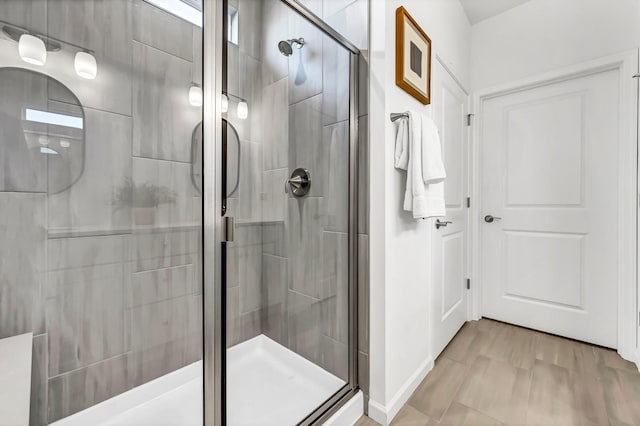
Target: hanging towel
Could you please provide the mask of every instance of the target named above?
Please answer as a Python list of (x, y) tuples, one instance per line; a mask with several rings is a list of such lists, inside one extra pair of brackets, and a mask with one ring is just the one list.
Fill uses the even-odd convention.
[[(419, 219), (431, 217), (442, 217), (446, 215), (444, 197), (444, 181), (446, 174), (442, 163), (440, 141), (435, 123), (428, 117), (408, 111), (408, 119), (399, 121), (396, 138), (395, 153), (395, 167), (407, 171), (407, 178), (403, 210), (411, 211), (415, 219)], [(437, 159), (430, 158), (437, 155)]]

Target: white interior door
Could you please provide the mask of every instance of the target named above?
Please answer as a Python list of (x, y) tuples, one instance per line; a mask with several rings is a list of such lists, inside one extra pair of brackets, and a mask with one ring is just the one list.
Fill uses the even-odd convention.
[[(618, 158), (620, 146), (620, 76), (616, 69), (514, 92), (483, 101), (481, 108), (482, 200), (481, 250), (482, 268), (482, 310), (483, 316), (613, 348), (617, 346), (618, 231), (619, 222), (618, 174)], [(486, 214), (500, 217), (489, 223)]]
[(449, 73), (439, 62), (435, 60), (432, 81), (432, 102), (434, 117), (439, 131), (447, 177), (445, 181), (445, 196), (447, 217), (439, 220), (451, 223), (436, 229), (433, 220), (431, 265), (432, 301), (432, 329), (434, 357), (438, 356), (467, 319), (467, 291), (466, 287), (467, 271), (468, 214), (466, 199), (468, 192), (468, 128), (466, 123), (468, 96)]

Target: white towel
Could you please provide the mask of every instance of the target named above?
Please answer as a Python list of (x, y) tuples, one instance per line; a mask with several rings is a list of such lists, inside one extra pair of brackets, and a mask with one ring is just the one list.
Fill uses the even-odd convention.
[(446, 174), (442, 163), (440, 143), (436, 126), (429, 117), (408, 111), (408, 119), (399, 121), (395, 150), (395, 167), (407, 171), (407, 178), (404, 202), (404, 210), (412, 212), (414, 218), (419, 219), (431, 217), (442, 217), (446, 215), (444, 197), (444, 181)]

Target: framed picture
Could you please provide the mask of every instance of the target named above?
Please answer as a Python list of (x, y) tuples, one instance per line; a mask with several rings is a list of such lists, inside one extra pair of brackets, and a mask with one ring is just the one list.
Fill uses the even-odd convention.
[(431, 40), (410, 15), (403, 6), (396, 9), (396, 84), (424, 104), (430, 104), (431, 57)]

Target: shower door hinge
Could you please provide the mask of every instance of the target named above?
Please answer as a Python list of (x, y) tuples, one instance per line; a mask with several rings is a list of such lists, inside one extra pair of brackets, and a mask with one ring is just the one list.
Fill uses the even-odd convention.
[(466, 280), (467, 290), (470, 290), (470, 282), (471, 282), (470, 278), (467, 278)]
[(467, 126), (471, 126), (472, 122), (472, 119), (475, 114), (467, 114), (466, 120), (467, 122)]
[(470, 208), (471, 206), (471, 199), (472, 198), (468, 197), (466, 199), (466, 204), (467, 208)]
[(234, 217), (225, 216), (224, 218), (223, 216), (224, 232), (224, 237), (223, 241), (226, 242), (233, 242), (234, 240), (234, 230), (235, 228)]

